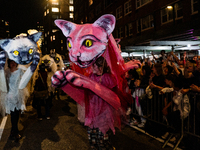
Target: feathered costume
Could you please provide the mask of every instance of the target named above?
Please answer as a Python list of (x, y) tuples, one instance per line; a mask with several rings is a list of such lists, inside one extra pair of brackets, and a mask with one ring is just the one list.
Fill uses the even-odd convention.
[(50, 53), (50, 57), (53, 58), (57, 66), (57, 69), (58, 71), (63, 70), (64, 66), (63, 60), (60, 54), (56, 53), (55, 50), (51, 50)]
[(49, 94), (50, 92), (54, 92), (55, 90), (54, 86), (53, 88), (51, 82), (51, 78), (55, 73), (57, 70), (57, 66), (53, 58), (52, 58), (48, 55), (44, 55), (41, 59), (41, 63), (45, 64), (45, 68), (48, 68), (46, 69), (51, 71), (48, 72), (47, 82)]
[[(120, 116), (116, 113), (120, 112), (125, 114), (126, 103), (132, 101), (131, 94), (125, 93), (126, 83), (125, 76), (125, 72), (131, 68), (138, 67), (139, 61), (132, 61), (125, 64), (123, 59), (121, 55), (115, 40), (111, 34), (114, 29), (115, 25), (115, 17), (112, 15), (102, 15), (98, 20), (91, 24), (78, 25), (68, 21), (57, 19), (55, 23), (62, 31), (67, 38), (67, 45), (69, 50), (69, 54), (70, 60), (74, 63), (72, 67), (74, 71), (70, 70), (57, 72), (52, 78), (52, 84), (57, 87), (59, 87), (77, 102), (81, 105), (85, 104), (86, 112), (85, 116), (85, 120), (90, 120), (90, 122), (86, 121), (86, 126), (98, 128), (105, 134), (110, 128), (115, 133), (114, 127), (121, 128)], [(99, 83), (98, 80), (92, 80), (88, 77), (91, 72), (91, 66), (99, 56), (103, 56), (106, 60), (111, 69), (111, 71), (114, 76), (116, 80), (116, 84), (118, 88), (113, 91), (111, 89), (115, 83), (114, 81), (110, 86)], [(99, 121), (97, 116), (93, 111), (91, 116), (91, 112), (87, 111), (89, 105), (86, 99), (86, 95), (87, 88), (94, 93), (99, 97), (104, 100), (111, 109), (110, 109), (112, 116), (108, 117), (110, 119), (109, 123), (106, 118), (106, 114)], [(106, 81), (105, 84), (108, 84), (111, 77), (102, 77)], [(107, 127), (101, 127), (104, 120)]]

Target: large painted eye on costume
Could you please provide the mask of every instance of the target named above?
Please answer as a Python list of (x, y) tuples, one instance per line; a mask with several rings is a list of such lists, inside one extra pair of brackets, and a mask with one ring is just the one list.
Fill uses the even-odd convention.
[(48, 63), (50, 64), (51, 62), (49, 59)]
[(89, 39), (86, 40), (82, 43), (87, 47), (91, 47), (93, 45), (93, 41)]
[(13, 50), (13, 54), (16, 56), (20, 55), (19, 54), (19, 51), (15, 50), (14, 52)]
[(32, 54), (33, 53), (33, 49), (29, 49), (29, 54)]
[(59, 57), (55, 57), (55, 62), (58, 63), (60, 62), (60, 58)]
[(44, 61), (41, 62), (44, 63)]
[(70, 49), (72, 47), (70, 42), (68, 41), (67, 40), (67, 44)]

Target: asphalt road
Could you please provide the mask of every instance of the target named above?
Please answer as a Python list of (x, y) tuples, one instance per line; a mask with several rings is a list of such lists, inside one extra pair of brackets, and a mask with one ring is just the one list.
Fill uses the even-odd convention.
[[(2, 138), (0, 140), (0, 150), (89, 150), (90, 148), (89, 143), (87, 137), (86, 127), (79, 123), (77, 116), (77, 108), (76, 103), (65, 95), (66, 96), (61, 96), (61, 100), (53, 100), (53, 106), (51, 110), (51, 119), (49, 120), (44, 119), (41, 121), (37, 120), (36, 110), (30, 105), (27, 106), (27, 111), (20, 116), (19, 126), (20, 134), (22, 135), (22, 139), (17, 143), (8, 139), (10, 132), (11, 126), (10, 117), (9, 115), (3, 132)], [(115, 135), (111, 135), (111, 142), (116, 149), (117, 150), (160, 150), (163, 144), (163, 143), (127, 125), (124, 125), (121, 131), (117, 130)], [(174, 148), (167, 146), (162, 150), (170, 150)]]

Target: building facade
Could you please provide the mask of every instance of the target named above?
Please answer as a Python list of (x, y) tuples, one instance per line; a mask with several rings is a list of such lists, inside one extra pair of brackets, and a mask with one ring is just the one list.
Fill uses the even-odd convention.
[(42, 48), (43, 54), (49, 54), (50, 52), (50, 50), (55, 50), (57, 54), (58, 53), (61, 54), (66, 60), (68, 57), (68, 51), (66, 45), (66, 39), (59, 28), (55, 25), (54, 21), (57, 19), (61, 19), (71, 21), (73, 22), (74, 18), (73, 11), (74, 13), (73, 0), (45, 0), (44, 3), (44, 18), (43, 22), (44, 30), (44, 39)]
[(0, 18), (0, 39), (3, 39), (11, 37), (10, 36), (9, 26), (9, 22), (4, 20)]
[(116, 24), (115, 29), (112, 34), (116, 38), (121, 38), (121, 43), (122, 51), (125, 46), (141, 45), (149, 45), (149, 41), (156, 40), (197, 40), (199, 35), (200, 27), (200, 0), (124, 0), (126, 1), (118, 0), (74, 0), (74, 9), (75, 7), (74, 16), (74, 21), (79, 24), (86, 23), (92, 23), (102, 15), (107, 14), (113, 14), (116, 18)]

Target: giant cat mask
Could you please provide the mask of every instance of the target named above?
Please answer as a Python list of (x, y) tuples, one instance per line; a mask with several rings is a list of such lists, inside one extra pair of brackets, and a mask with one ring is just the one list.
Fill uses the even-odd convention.
[(55, 21), (55, 24), (60, 28), (67, 39), (67, 48), (68, 46), (70, 60), (75, 63), (79, 66), (83, 68), (88, 67), (100, 56), (103, 54), (106, 49), (108, 41), (108, 37), (112, 32), (114, 30), (115, 24), (115, 20), (114, 16), (110, 15), (107, 15), (100, 18), (92, 24), (90, 24), (78, 25), (68, 21), (63, 20), (59, 20), (59, 19)]
[(18, 36), (12, 39), (4, 39), (0, 40), (0, 45), (3, 50), (3, 51), (0, 52), (0, 84), (0, 90), (6, 92), (7, 92), (7, 88), (5, 83), (4, 68), (6, 62), (6, 58), (8, 58), (14, 61), (19, 64), (24, 65), (30, 64), (26, 71), (23, 75), (20, 81), (19, 88), (20, 89), (21, 89), (25, 88), (34, 72), (38, 64), (40, 57), (40, 55), (38, 51), (38, 47), (36, 42), (40, 39), (40, 37), (42, 34), (42, 32), (39, 32), (34, 34), (26, 36), (20, 35), (22, 36)]
[(34, 34), (26, 36), (20, 36), (16, 37), (13, 39), (5, 39), (1, 41), (1, 45), (2, 49), (6, 51), (9, 59), (13, 60), (17, 63), (23, 65), (29, 64), (29, 63), (33, 61), (33, 56), (34, 54), (37, 50), (37, 46), (36, 42), (40, 39), (42, 32), (39, 32)]

